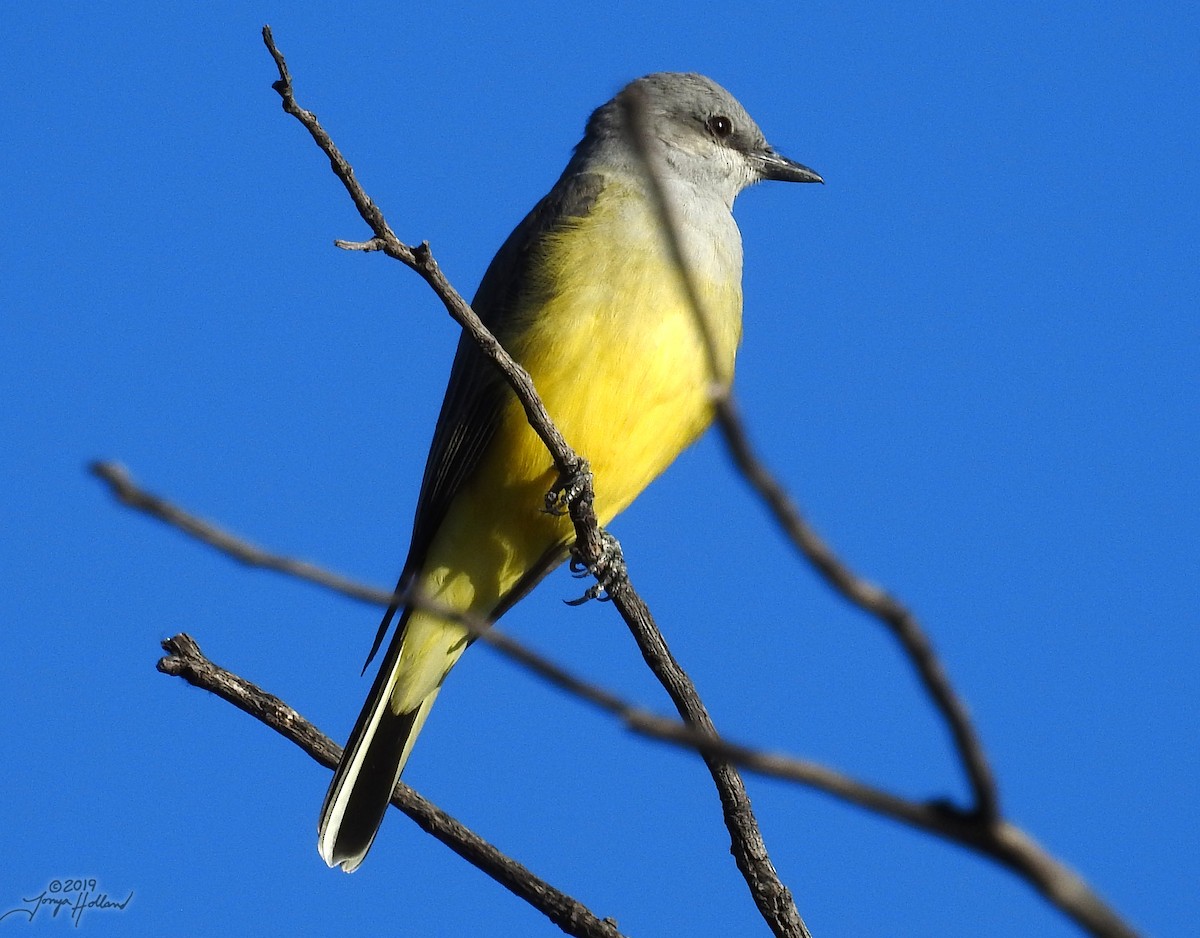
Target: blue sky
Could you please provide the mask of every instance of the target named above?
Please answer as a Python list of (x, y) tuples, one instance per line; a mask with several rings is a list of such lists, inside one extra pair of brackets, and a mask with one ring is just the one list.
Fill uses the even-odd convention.
[[(329, 773), (228, 705), (154, 671), (160, 639), (186, 629), (212, 658), (275, 692), (342, 741), (367, 689), (357, 670), (377, 624), (375, 610), (269, 574), (250, 572), (112, 503), (83, 469), (93, 457), (122, 460), (145, 485), (260, 542), (385, 587), (397, 574), (456, 330), (418, 279), (393, 262), (331, 247), (366, 231), (307, 135), (280, 111), (259, 29), (271, 22), (305, 103), (320, 115), (402, 238), (429, 241), (447, 273), (469, 296), (497, 245), (557, 177), (590, 111), (629, 79), (653, 70), (702, 70), (734, 91), (780, 150), (822, 172), (826, 187), (760, 186), (738, 201), (746, 252), (746, 333), (736, 387), (754, 439), (818, 528), (856, 569), (891, 589), (920, 615), (982, 731), (1007, 812), (1149, 935), (1188, 935), (1200, 915), (1197, 520), (1200, 13), (1187, 4), (751, 4), (732, 9), (666, 2), (578, 10), (541, 2), (519, 6), (210, 4), (23, 5), (8, 11), (0, 51), (6, 230), (0, 283), (3, 571), (0, 647), (5, 692), (0, 914), (59, 879), (92, 878), (130, 908), (85, 915), (80, 933), (550, 935), (558, 931), (396, 814), (355, 876), (327, 871), (315, 852), (315, 823)], [(886, 634), (842, 605), (795, 559), (710, 436), (690, 451), (614, 525), (638, 585), (727, 735), (815, 759), (915, 798), (966, 795), (943, 731)], [(762, 934), (729, 856), (709, 780), (696, 758), (642, 741), (478, 647), (451, 676), (405, 779), (544, 877), (638, 936)], [(1021, 882), (981, 859), (804, 790), (751, 776), (748, 786), (774, 860), (816, 936), (1076, 936), (1079, 932)], [(611, 608), (562, 606), (581, 587), (561, 571), (503, 621), (510, 633), (650, 708), (669, 708)], [(0, 922), (11, 934), (69, 928), (42, 915)]]

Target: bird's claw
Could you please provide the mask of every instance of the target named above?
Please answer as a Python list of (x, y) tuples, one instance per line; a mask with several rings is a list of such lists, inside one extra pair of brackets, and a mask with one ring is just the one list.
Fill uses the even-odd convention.
[(611, 600), (611, 588), (619, 580), (623, 580), (628, 572), (620, 545), (616, 538), (601, 528), (600, 535), (601, 542), (598, 559), (592, 564), (580, 558), (578, 545), (572, 547), (570, 569), (573, 575), (578, 578), (594, 576), (596, 580), (579, 598), (564, 601), (567, 605), (574, 606), (582, 605), (591, 600), (606, 602)]
[(582, 595), (574, 599), (562, 600), (566, 605), (574, 607), (580, 606), (592, 600), (596, 600), (602, 602), (607, 602), (611, 599), (599, 584), (595, 583), (586, 589)]
[(592, 475), (586, 460), (581, 459), (573, 471), (560, 475), (545, 496), (544, 512), (561, 517), (567, 513), (571, 504), (590, 486)]

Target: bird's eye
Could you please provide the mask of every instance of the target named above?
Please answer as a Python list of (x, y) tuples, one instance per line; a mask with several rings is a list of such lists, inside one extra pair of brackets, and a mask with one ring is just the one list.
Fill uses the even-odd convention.
[(708, 119), (707, 124), (708, 129), (717, 139), (723, 139), (729, 136), (733, 132), (733, 127), (731, 119), (723, 115), (717, 115)]

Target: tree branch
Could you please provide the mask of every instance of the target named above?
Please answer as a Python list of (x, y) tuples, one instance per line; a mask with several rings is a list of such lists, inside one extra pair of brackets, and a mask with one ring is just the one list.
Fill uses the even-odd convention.
[(105, 482), (113, 495), (120, 503), (157, 519), (210, 546), (229, 557), (250, 567), (271, 570), (318, 585), (354, 599), (386, 607), (395, 598), (393, 593), (366, 586), (305, 561), (269, 552), (139, 487), (133, 480), (124, 466), (112, 462), (94, 461), (88, 466), (90, 473)]
[(706, 351), (714, 383), (713, 394), (714, 418), (736, 467), (767, 507), (785, 534), (830, 586), (846, 600), (881, 621), (899, 641), (951, 733), (973, 793), (974, 811), (988, 821), (999, 817), (996, 786), (984, 749), (963, 702), (955, 693), (931, 645), (915, 618), (889, 594), (853, 574), (805, 521), (784, 488), (755, 452), (738, 412), (728, 376), (718, 374), (716, 353), (709, 317), (682, 248), (677, 218), (661, 181), (662, 175), (645, 120), (645, 104), (638, 89), (627, 89), (621, 100), (630, 127), (632, 148), (640, 160), (665, 241), (681, 280)]
[(853, 573), (804, 519), (790, 496), (753, 450), (731, 395), (718, 403), (716, 421), (732, 459), (750, 486), (756, 491), (781, 529), (832, 589), (855, 606), (878, 620), (896, 638), (949, 729), (973, 795), (973, 812), (986, 822), (1001, 817), (994, 777), (981, 740), (963, 700), (957, 695), (941, 662), (916, 618), (889, 593)]
[[(684, 720), (709, 731), (713, 725), (693, 685), (668, 652), (666, 644), (649, 611), (633, 589), (613, 539), (602, 531), (594, 512), (591, 478), (586, 462), (570, 448), (549, 417), (528, 374), (507, 353), (444, 276), (425, 243), (412, 249), (394, 235), (380, 210), (357, 181), (350, 166), (312, 112), (300, 107), (295, 98), (291, 76), (282, 53), (277, 49), (269, 27), (263, 27), (263, 39), (278, 68), (280, 79), (272, 85), (282, 99), (284, 111), (301, 122), (329, 159), (334, 173), (342, 182), (374, 236), (371, 242), (346, 244), (349, 249), (379, 249), (410, 267), (426, 280), (451, 315), (501, 370), (523, 407), (529, 423), (548, 448), (560, 477), (549, 498), (563, 491), (576, 534), (575, 555), (598, 579), (633, 633), (645, 659), (668, 692)], [(705, 758), (719, 793), (733, 854), (764, 920), (778, 938), (808, 938), (809, 934), (790, 895), (770, 861), (743, 784), (733, 764), (711, 756)]]
[[(715, 420), (736, 467), (766, 505), (779, 526), (830, 587), (849, 602), (880, 621), (900, 643), (951, 734), (973, 794), (973, 806), (967, 813), (946, 804), (923, 805), (892, 796), (821, 767), (721, 745), (725, 755), (745, 767), (800, 780), (847, 800), (967, 846), (1011, 868), (1031, 882), (1051, 902), (1094, 934), (1117, 937), (1135, 934), (1075, 873), (1042, 850), (1030, 836), (1001, 818), (996, 783), (978, 733), (929, 640), (916, 618), (890, 594), (855, 574), (808, 525), (784, 488), (754, 451), (736, 406), (729, 377), (720, 373), (710, 321), (692, 271), (686, 259), (675, 211), (666, 193), (646, 119), (643, 95), (632, 87), (621, 96), (633, 152), (637, 155), (658, 215), (663, 236), (681, 281), (704, 345), (714, 383), (712, 392)], [(703, 751), (713, 753), (711, 743), (693, 741)]]
[[(605, 688), (581, 678), (496, 629), (433, 603), (438, 615), (457, 616), (486, 645), (560, 689), (617, 718), (633, 732), (710, 757), (726, 760), (756, 773), (804, 785), (968, 849), (1015, 872), (1054, 905), (1098, 938), (1136, 938), (1136, 933), (1085, 884), (1075, 872), (1048, 853), (1024, 831), (1004, 820), (991, 821), (941, 802), (914, 802), (867, 784), (822, 765), (785, 754), (768, 752), (722, 738), (713, 731), (689, 725), (635, 706)], [(394, 594), (352, 581), (305, 562), (266, 551), (156, 495), (141, 489), (125, 470), (112, 464), (94, 463), (92, 473), (107, 483), (118, 501), (211, 546), (235, 560), (271, 569), (346, 595), (387, 606)], [(225, 687), (252, 686), (227, 671), (222, 678), (205, 677), (203, 686), (245, 710), (240, 697), (232, 697)], [(247, 711), (274, 728), (294, 726), (299, 718), (289, 709), (277, 712), (265, 706)], [(282, 708), (277, 699), (263, 693), (263, 698)], [(429, 603), (428, 599), (416, 595), (414, 603)]]
[[(564, 933), (581, 938), (623, 938), (612, 919), (600, 919), (578, 901), (551, 886), (400, 781), (393, 792), (391, 803), (428, 833), (553, 921)], [(168, 655), (157, 662), (159, 672), (180, 677), (192, 685), (210, 691), (285, 737), (326, 768), (335, 769), (343, 750), (285, 702), (207, 659), (191, 636), (183, 633), (161, 642)]]

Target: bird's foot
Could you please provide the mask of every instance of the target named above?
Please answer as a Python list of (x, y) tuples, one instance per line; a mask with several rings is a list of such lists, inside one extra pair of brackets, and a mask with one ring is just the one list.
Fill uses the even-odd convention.
[(607, 601), (611, 599), (611, 588), (619, 580), (623, 580), (627, 574), (627, 569), (620, 544), (615, 537), (601, 528), (599, 553), (596, 560), (591, 563), (581, 559), (578, 544), (571, 548), (570, 570), (576, 578), (592, 576), (597, 580), (581, 596), (573, 600), (565, 600), (566, 604), (572, 606), (579, 606), (591, 600)]
[(571, 504), (590, 488), (592, 481), (592, 474), (587, 461), (581, 458), (573, 469), (567, 473), (560, 474), (545, 497), (544, 511), (555, 516), (561, 516), (567, 514)]

